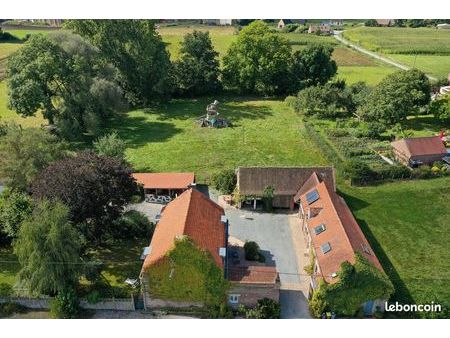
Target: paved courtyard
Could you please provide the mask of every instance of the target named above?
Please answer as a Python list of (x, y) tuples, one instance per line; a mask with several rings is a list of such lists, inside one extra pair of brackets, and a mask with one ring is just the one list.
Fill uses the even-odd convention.
[(308, 288), (309, 279), (302, 267), (310, 262), (304, 256), (304, 247), (302, 234), (299, 228), (297, 217), (293, 214), (281, 213), (268, 213), (256, 212), (249, 210), (242, 210), (228, 207), (225, 211), (230, 223), (230, 227), (229, 232), (231, 236), (244, 241), (249, 240), (257, 242), (266, 258), (266, 262), (274, 264), (279, 272), (281, 285), (280, 299), (280, 303), (282, 310), (282, 318), (310, 318), (306, 296)]

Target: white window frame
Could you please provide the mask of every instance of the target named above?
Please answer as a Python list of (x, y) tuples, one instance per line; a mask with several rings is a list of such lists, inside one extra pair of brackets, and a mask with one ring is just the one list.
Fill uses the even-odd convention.
[(229, 294), (228, 296), (228, 300), (230, 304), (239, 304), (239, 300), (240, 296), (239, 294)]

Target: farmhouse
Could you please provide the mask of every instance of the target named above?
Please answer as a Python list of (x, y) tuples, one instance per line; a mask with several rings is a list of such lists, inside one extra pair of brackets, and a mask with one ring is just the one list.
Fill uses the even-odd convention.
[(323, 22), (319, 24), (321, 25), (310, 25), (308, 29), (308, 32), (309, 34), (318, 32), (319, 31), (323, 34), (330, 34), (332, 33), (332, 29), (330, 23), (324, 22)]
[(280, 19), (277, 25), (278, 30), (279, 29), (283, 29), (287, 24), (291, 24), (292, 22), (292, 20), (288, 19)]
[(395, 19), (376, 19), (377, 25), (380, 26), (388, 27), (389, 26), (393, 26), (395, 23)]
[[(383, 270), (375, 254), (360, 228), (346, 203), (315, 171), (300, 189), (295, 198), (295, 202), (299, 204), (299, 216), (306, 243), (307, 249), (311, 250), (314, 258), (310, 283), (310, 291), (317, 289), (319, 285), (318, 280), (322, 279), (331, 284), (336, 283), (339, 279), (337, 275), (341, 265), (345, 260), (354, 265), (355, 261), (355, 253), (359, 253), (381, 271)], [(375, 306), (372, 301), (366, 311), (371, 312)]]
[(274, 196), (272, 204), (274, 208), (294, 208), (294, 197), (300, 189), (314, 172), (330, 186), (332, 190), (335, 190), (335, 172), (333, 167), (241, 167), (237, 169), (237, 189), (244, 202), (238, 207), (247, 206), (252, 206), (255, 210), (261, 203), (264, 190), (268, 187), (274, 188)]
[(443, 157), (447, 155), (447, 151), (442, 141), (439, 136), (430, 136), (432, 137), (427, 137), (405, 138), (391, 142), (391, 144), (395, 159), (405, 165), (416, 166), (422, 164), (431, 164), (436, 161), (441, 161)]
[(190, 188), (168, 204), (163, 210), (147, 252), (140, 276), (145, 309), (166, 306), (183, 307), (193, 304), (169, 299), (158, 299), (152, 293), (152, 286), (149, 278), (153, 267), (162, 264), (170, 265), (167, 255), (175, 246), (176, 240), (187, 236), (199, 249), (209, 252), (213, 261), (223, 272), (225, 277), (232, 281), (228, 296), (228, 303), (234, 307), (242, 304), (246, 306), (255, 306), (258, 300), (265, 297), (279, 301), (279, 283), (278, 274), (275, 267), (255, 266), (243, 260), (238, 262), (230, 261), (230, 267), (228, 271), (228, 222), (225, 217), (223, 208), (218, 205), (196, 189)]
[(172, 198), (176, 197), (193, 185), (195, 185), (195, 177), (194, 173), (133, 173), (132, 176), (136, 179), (137, 183), (143, 187), (145, 195), (168, 196)]

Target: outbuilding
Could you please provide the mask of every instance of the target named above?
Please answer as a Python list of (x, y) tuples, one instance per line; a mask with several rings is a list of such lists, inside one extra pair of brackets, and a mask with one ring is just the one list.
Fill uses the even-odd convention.
[(442, 161), (443, 157), (447, 156), (447, 151), (442, 141), (439, 136), (430, 136), (432, 137), (427, 137), (405, 138), (391, 142), (392, 149), (396, 160), (405, 165), (414, 167), (423, 164), (432, 164), (436, 161)]

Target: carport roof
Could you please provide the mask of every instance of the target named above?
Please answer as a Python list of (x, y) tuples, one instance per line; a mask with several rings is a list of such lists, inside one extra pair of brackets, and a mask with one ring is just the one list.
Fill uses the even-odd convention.
[(186, 173), (133, 173), (132, 175), (136, 180), (140, 184), (146, 189), (186, 189), (195, 182), (195, 175), (191, 172)]

